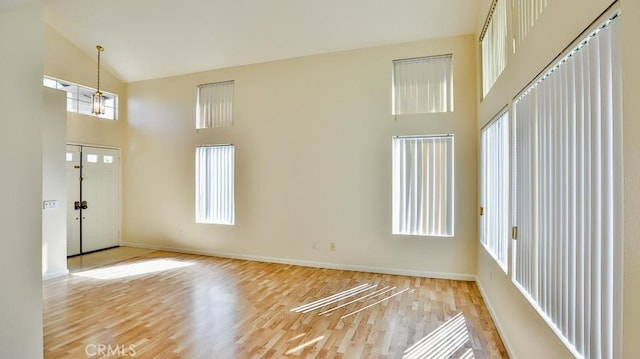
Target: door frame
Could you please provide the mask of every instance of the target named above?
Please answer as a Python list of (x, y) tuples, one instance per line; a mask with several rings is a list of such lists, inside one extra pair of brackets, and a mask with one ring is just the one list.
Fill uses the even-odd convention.
[[(104, 145), (99, 145), (86, 143), (76, 142), (67, 142), (65, 146), (79, 146), (83, 148), (86, 147), (114, 150), (118, 151), (119, 160), (118, 163), (118, 169), (119, 173), (117, 186), (119, 194), (117, 203), (118, 217), (117, 215), (118, 223), (117, 225), (118, 229), (118, 246), (122, 246), (122, 234), (123, 212), (122, 197), (123, 199), (123, 188), (122, 184), (123, 180), (122, 163), (122, 150), (120, 147)], [(86, 254), (99, 251), (104, 249), (102, 249), (86, 252), (82, 252), (82, 239), (80, 236), (80, 253), (75, 255), (67, 256), (72, 257)], [(72, 204), (67, 203), (67, 207)]]

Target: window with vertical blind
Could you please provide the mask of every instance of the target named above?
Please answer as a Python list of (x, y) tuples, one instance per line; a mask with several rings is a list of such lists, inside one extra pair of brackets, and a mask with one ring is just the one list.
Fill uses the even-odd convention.
[(397, 137), (393, 138), (392, 220), (393, 234), (432, 236), (453, 236), (454, 232), (454, 140), (453, 135), (442, 135), (440, 136), (423, 136)]
[(518, 239), (514, 242), (513, 281), (577, 357), (592, 358), (621, 358), (618, 328), (621, 323), (620, 312), (622, 220), (623, 216), (622, 129), (622, 95), (620, 26), (619, 15), (614, 15), (582, 39), (578, 45), (520, 95), (515, 101), (514, 222), (518, 229)]
[(226, 81), (222, 82), (198, 85), (197, 89), (196, 110), (196, 128), (201, 129), (231, 126), (233, 122), (233, 105), (234, 81)]
[(398, 60), (393, 60), (393, 85), (392, 89), (393, 109), (393, 115), (406, 114), (453, 112), (453, 82), (452, 55), (435, 56)]
[(235, 220), (234, 175), (235, 147), (232, 145), (212, 145), (197, 147), (196, 151), (196, 223), (204, 223), (233, 225)]
[(483, 96), (486, 96), (506, 66), (507, 59), (508, 33), (507, 4), (507, 0), (494, 0), (492, 4), (480, 37), (481, 49)]
[(550, 0), (519, 0), (513, 2), (513, 34), (516, 48), (522, 43), (547, 6)]
[(508, 262), (508, 246), (510, 237), (509, 210), (510, 206), (509, 195), (510, 182), (509, 177), (509, 114), (507, 110), (503, 111), (481, 130), (481, 200), (482, 214), (480, 222), (481, 229), (480, 234), (480, 241), (506, 273)]

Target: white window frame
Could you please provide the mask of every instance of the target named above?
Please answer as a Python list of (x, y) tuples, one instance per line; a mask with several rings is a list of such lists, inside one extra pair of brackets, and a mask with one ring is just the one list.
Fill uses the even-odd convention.
[(481, 61), (483, 98), (486, 97), (493, 86), (506, 67), (507, 61), (508, 33), (508, 4), (507, 0), (494, 0), (492, 4), (479, 39), (481, 51)]
[(392, 115), (410, 114), (453, 112), (454, 104), (453, 81), (453, 63), (451, 54), (395, 60), (393, 62), (392, 98)]
[(481, 131), (481, 192), (480, 196), (481, 206), (480, 229), (480, 242), (506, 273), (508, 268), (508, 250), (510, 238), (510, 222), (509, 218), (510, 208), (510, 169), (509, 162), (510, 150), (509, 113), (508, 109), (504, 109), (489, 122)]
[(92, 95), (97, 91), (93, 88), (58, 79), (48, 76), (43, 76), (43, 86), (55, 89), (64, 90), (67, 94), (67, 112), (77, 113), (85, 115), (94, 116), (105, 119), (112, 120), (118, 120), (118, 95), (100, 90), (105, 98), (105, 114), (92, 114)]
[(196, 129), (202, 129), (233, 126), (233, 112), (234, 92), (235, 80), (225, 81), (198, 85), (196, 96)]
[(432, 135), (430, 136), (398, 136), (393, 138), (392, 145), (393, 149), (392, 192), (392, 234), (407, 235), (449, 237), (454, 236), (454, 185), (455, 181), (454, 172), (454, 135)]
[(231, 144), (224, 144), (220, 145), (208, 145), (196, 147), (195, 182), (195, 203), (196, 223), (235, 225), (235, 194), (234, 190), (235, 164), (235, 146)]

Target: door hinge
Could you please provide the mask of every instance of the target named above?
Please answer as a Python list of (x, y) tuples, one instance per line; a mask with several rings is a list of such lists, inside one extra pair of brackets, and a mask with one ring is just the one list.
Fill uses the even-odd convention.
[(480, 216), (483, 216), (484, 212), (484, 207), (480, 207), (480, 212), (479, 210)]
[(517, 226), (513, 226), (512, 229), (512, 238), (513, 240), (517, 240), (518, 238), (518, 228)]

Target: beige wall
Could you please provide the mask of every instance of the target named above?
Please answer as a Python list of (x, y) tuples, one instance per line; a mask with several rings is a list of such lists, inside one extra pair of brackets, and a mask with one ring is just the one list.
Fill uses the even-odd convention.
[[(637, 44), (637, 36), (640, 32), (640, 3), (635, 0), (623, 0), (621, 4), (622, 12), (624, 49), (623, 56), (624, 85), (625, 175), (625, 215), (624, 314), (625, 320), (624, 333), (615, 337), (624, 339), (624, 358), (640, 358), (640, 351), (637, 338), (640, 338), (640, 325), (637, 320), (628, 318), (640, 318), (640, 312), (636, 305), (640, 300), (640, 248), (637, 235), (640, 231), (638, 216), (640, 205), (640, 161), (635, 154), (639, 153), (638, 141), (640, 130), (636, 117), (640, 109), (637, 99), (640, 95), (640, 73), (636, 66), (640, 60), (640, 54)], [(478, 103), (478, 129), (488, 122), (500, 109), (511, 102), (515, 96), (593, 21), (612, 4), (611, 0), (565, 0), (551, 2), (516, 55), (510, 54), (507, 67), (486, 98)], [(571, 354), (515, 287), (487, 252), (480, 246), (478, 250), (478, 282), (511, 355), (518, 358), (570, 358)], [(484, 0), (477, 30), (479, 34), (491, 1)], [(476, 84), (480, 88), (480, 75)]]
[(0, 161), (2, 168), (0, 178), (0, 196), (4, 204), (0, 207), (0, 243), (2, 247), (0, 254), (0, 358), (42, 358), (42, 289), (41, 285), (42, 221), (41, 203), (42, 197), (42, 122), (43, 106), (42, 91), (43, 11), (41, 2), (15, 2), (23, 5), (12, 6), (5, 1), (0, 1), (0, 100), (1, 117), (0, 122)]
[[(91, 116), (73, 113), (67, 113), (67, 142), (72, 143), (98, 145), (122, 148), (123, 142), (123, 133), (126, 125), (127, 99), (126, 84), (112, 74), (107, 67), (101, 66), (101, 90), (119, 95), (119, 113), (118, 122)], [(46, 24), (45, 33), (44, 71), (45, 75), (89, 87), (95, 87), (97, 79), (97, 52), (89, 55), (85, 54)], [(103, 60), (108, 59), (110, 49), (106, 48), (101, 56)]]
[(623, 76), (624, 130), (624, 155), (625, 199), (624, 230), (625, 234), (624, 249), (624, 281), (623, 286), (624, 300), (623, 307), (624, 325), (623, 329), (624, 351), (624, 358), (640, 358), (640, 306), (640, 250), (640, 164), (640, 122), (638, 118), (640, 111), (640, 70), (638, 66), (640, 62), (640, 48), (638, 44), (638, 36), (640, 32), (640, 2), (636, 0), (622, 0), (623, 25), (623, 64), (624, 72)]
[[(476, 266), (476, 166), (474, 39), (467, 36), (328, 54), (246, 66), (128, 84), (129, 106), (124, 165), (124, 240), (139, 245), (265, 260), (412, 274), (473, 279)], [(455, 238), (391, 236), (391, 140), (394, 135), (455, 133)], [(394, 119), (391, 115), (391, 65), (393, 59), (454, 53), (455, 113), (405, 116)], [(236, 226), (194, 224), (194, 161), (195, 145), (233, 142), (236, 146)], [(194, 127), (196, 84), (235, 79), (234, 127), (196, 131)], [(329, 242), (336, 242), (336, 252), (329, 251)]]
[(43, 182), (42, 191), (42, 201), (57, 201), (57, 208), (49, 209), (43, 209), (42, 216), (42, 274), (44, 280), (68, 274), (67, 263), (67, 249), (66, 174), (65, 159), (66, 127), (66, 92), (43, 87), (44, 95), (44, 107), (42, 145), (42, 178)]

